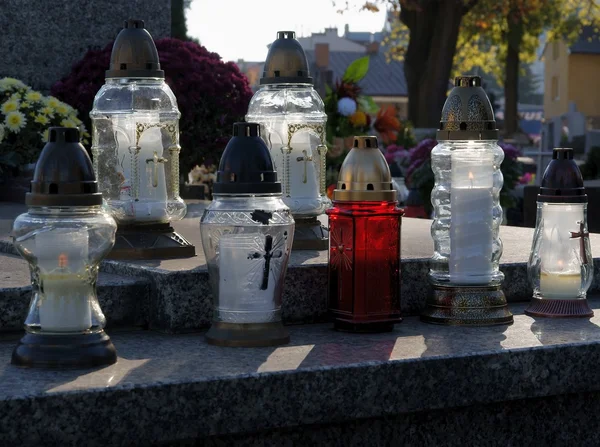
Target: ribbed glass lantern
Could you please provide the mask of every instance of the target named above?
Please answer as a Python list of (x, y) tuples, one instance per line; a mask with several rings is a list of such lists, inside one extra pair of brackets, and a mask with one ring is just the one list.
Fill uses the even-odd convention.
[(431, 162), (435, 183), (431, 194), (434, 216), (431, 232), (434, 243), (434, 249), (429, 276), (434, 291), (421, 318), (428, 322), (441, 324), (484, 325), (512, 323), (513, 319), (500, 286), (505, 276), (499, 269), (502, 246), (499, 233), (502, 217), (499, 195), (503, 184), (503, 177), (500, 167), (504, 157), (503, 150), (497, 145), (498, 133), (490, 101), (481, 86), (481, 79), (477, 76), (462, 76), (455, 79), (455, 85), (445, 103), (437, 136), (438, 144), (431, 152)]
[(128, 20), (113, 45), (110, 68), (106, 73), (106, 82), (96, 95), (90, 116), (92, 120), (92, 152), (94, 167), (107, 208), (119, 225), (115, 247), (109, 257), (134, 259), (147, 258), (186, 257), (195, 255), (194, 247), (174, 231), (169, 223), (183, 218), (186, 213), (186, 205), (179, 195), (179, 112), (176, 99), (171, 89), (165, 82), (154, 41), (141, 20)]
[(293, 245), (294, 249), (327, 249), (327, 231), (316, 218), (332, 205), (326, 194), (326, 145), (325, 130), (327, 117), (322, 99), (313, 86), (313, 80), (310, 75), (306, 56), (293, 31), (280, 31), (270, 48), (265, 63), (263, 76), (260, 81), (261, 87), (254, 95), (250, 103), (246, 117), (246, 121), (259, 123), (262, 129), (261, 134), (270, 150), (283, 190), (283, 200), (290, 209), (296, 221), (296, 232)]
[(285, 275), (294, 234), (294, 221), (289, 209), (281, 199), (281, 186), (268, 149), (260, 137), (260, 126), (256, 123), (235, 123), (232, 136), (222, 156), (213, 190), (213, 200), (202, 216), (200, 228), (214, 298), (213, 323), (207, 334), (208, 343), (225, 346), (269, 346), (289, 343), (289, 335), (282, 323), (282, 298)]
[(32, 281), (32, 298), (25, 324), (26, 334), (13, 352), (12, 363), (20, 366), (39, 367), (84, 367), (116, 363), (116, 352), (108, 336), (103, 330), (106, 321), (95, 294), (99, 263), (114, 245), (116, 226), (113, 218), (102, 209), (102, 199), (94, 175), (91, 161), (85, 149), (79, 142), (79, 130), (72, 128), (50, 128), (49, 139), (37, 162), (30, 193), (26, 195), (27, 212), (16, 219), (13, 228), (13, 240), (16, 248), (29, 264)]
[(594, 315), (586, 299), (586, 295), (593, 279), (593, 262), (587, 225), (587, 199), (581, 173), (573, 158), (573, 148), (555, 148), (553, 152), (553, 157), (544, 174), (537, 202), (537, 219), (528, 267), (528, 276), (533, 289), (533, 298), (526, 312), (530, 316), (553, 317), (590, 317)]

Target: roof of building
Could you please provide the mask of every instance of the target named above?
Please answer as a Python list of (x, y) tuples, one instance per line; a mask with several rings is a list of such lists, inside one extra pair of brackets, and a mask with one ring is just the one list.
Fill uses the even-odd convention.
[(594, 29), (598, 29), (593, 26), (584, 26), (582, 31), (577, 41), (570, 46), (570, 50), (571, 54), (600, 54), (600, 34)]
[(349, 40), (359, 43), (364, 44), (368, 44), (372, 42), (382, 42), (384, 37), (384, 32), (377, 32), (373, 33), (369, 32), (358, 32), (346, 31), (343, 37)]
[[(371, 96), (406, 96), (408, 95), (403, 62), (395, 60), (388, 62), (384, 53), (379, 52), (370, 55), (370, 59), (369, 70), (364, 78), (359, 82), (359, 86), (363, 89), (363, 94)], [(355, 52), (345, 52), (329, 51), (329, 67), (332, 71), (334, 80), (341, 79), (348, 66), (355, 60), (365, 55), (359, 55)], [(315, 58), (315, 52), (309, 49), (306, 54), (310, 64), (313, 65)]]

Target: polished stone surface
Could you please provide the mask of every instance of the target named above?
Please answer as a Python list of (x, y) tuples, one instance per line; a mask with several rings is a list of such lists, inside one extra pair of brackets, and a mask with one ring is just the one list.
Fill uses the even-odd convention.
[(45, 441), (50, 445), (86, 440), (89, 445), (143, 445), (151, 441), (172, 441), (301, 426), (307, 424), (332, 424), (364, 418), (373, 418), (574, 393), (588, 393), (600, 390), (600, 300), (590, 300), (597, 314), (593, 319), (535, 320), (522, 314), (524, 304), (510, 306), (516, 315), (514, 324), (506, 327), (480, 328), (442, 327), (420, 323), (417, 318), (408, 318), (391, 333), (367, 335), (334, 332), (329, 324), (290, 327), (291, 345), (274, 348), (222, 348), (208, 345), (200, 334), (168, 336), (147, 331), (110, 333), (119, 355), (118, 364), (93, 371), (50, 371), (17, 369), (8, 363), (16, 339), (3, 339), (0, 343), (0, 441), (10, 446), (18, 440), (26, 446)]

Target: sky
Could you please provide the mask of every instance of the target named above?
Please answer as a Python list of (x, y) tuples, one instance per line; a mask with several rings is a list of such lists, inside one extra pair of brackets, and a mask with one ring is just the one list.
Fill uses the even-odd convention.
[(326, 27), (338, 27), (338, 34), (343, 34), (345, 23), (349, 24), (351, 31), (381, 31), (385, 21), (385, 13), (383, 9), (376, 13), (360, 10), (361, 0), (350, 0), (350, 9), (339, 15), (337, 11), (345, 1), (336, 0), (337, 6), (330, 0), (193, 0), (190, 8), (186, 12), (188, 34), (198, 39), (210, 51), (218, 53), (226, 61), (242, 59), (249, 61), (264, 61), (268, 51), (267, 45), (276, 39), (276, 31), (296, 31), (297, 37), (309, 35), (313, 32), (323, 32)]

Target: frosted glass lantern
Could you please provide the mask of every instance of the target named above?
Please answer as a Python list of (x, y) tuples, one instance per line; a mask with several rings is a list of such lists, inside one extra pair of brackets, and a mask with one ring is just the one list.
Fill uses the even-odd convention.
[(32, 298), (25, 324), (26, 334), (13, 352), (12, 363), (20, 366), (53, 367), (97, 366), (116, 362), (116, 352), (108, 336), (103, 330), (106, 321), (95, 294), (99, 262), (113, 247), (117, 223), (102, 209), (102, 198), (93, 174), (92, 163), (84, 148), (79, 142), (79, 130), (71, 128), (50, 128), (49, 141), (44, 148), (36, 165), (31, 191), (25, 198), (29, 211), (15, 219), (13, 230), (14, 245), (29, 264), (32, 281)]
[(92, 152), (94, 167), (107, 208), (119, 224), (116, 244), (110, 258), (157, 258), (194, 256), (194, 247), (173, 231), (170, 222), (182, 219), (186, 213), (186, 205), (179, 195), (179, 133), (178, 122), (180, 115), (174, 94), (164, 80), (164, 72), (160, 68), (158, 54), (152, 38), (140, 20), (129, 20), (117, 37), (112, 50), (110, 69), (106, 73), (106, 83), (97, 93), (90, 116), (92, 120)]
[(328, 248), (328, 232), (316, 218), (332, 205), (326, 193), (326, 154), (327, 150), (325, 131), (327, 116), (324, 110), (324, 103), (313, 86), (313, 80), (310, 76), (306, 56), (293, 31), (280, 31), (271, 46), (265, 63), (263, 76), (260, 81), (262, 87), (253, 95), (246, 117), (246, 121), (259, 123), (262, 129), (261, 134), (269, 148), (283, 188), (283, 200), (290, 209), (296, 221), (296, 230), (293, 249), (317, 249), (324, 250)]
[(528, 315), (546, 317), (590, 317), (594, 314), (586, 299), (586, 294), (593, 279), (593, 263), (587, 226), (587, 198), (583, 184), (583, 179), (578, 167), (573, 158), (573, 148), (556, 148), (553, 152), (553, 157), (544, 174), (537, 203), (537, 220), (528, 267), (528, 277), (533, 289), (533, 298), (530, 305), (526, 311)]
[(209, 343), (224, 346), (269, 346), (289, 343), (289, 335), (282, 323), (281, 308), (284, 281), (294, 233), (294, 221), (289, 209), (281, 199), (281, 184), (278, 180), (269, 151), (260, 136), (260, 126), (256, 123), (235, 123), (233, 135), (222, 156), (213, 190), (213, 200), (202, 216), (200, 228), (214, 298), (213, 323), (206, 336)]
[(437, 136), (438, 144), (431, 152), (431, 165), (436, 180), (431, 194), (434, 216), (431, 232), (434, 242), (434, 249), (429, 276), (433, 289), (422, 317), (423, 321), (441, 324), (472, 325), (512, 324), (513, 318), (509, 311), (501, 286), (504, 276), (498, 267), (503, 248), (499, 236), (502, 214), (499, 197), (503, 182), (500, 166), (504, 157), (503, 150), (497, 145), (498, 133), (491, 105), (481, 85), (481, 79), (477, 76), (462, 76), (456, 78), (454, 87), (445, 103)]

